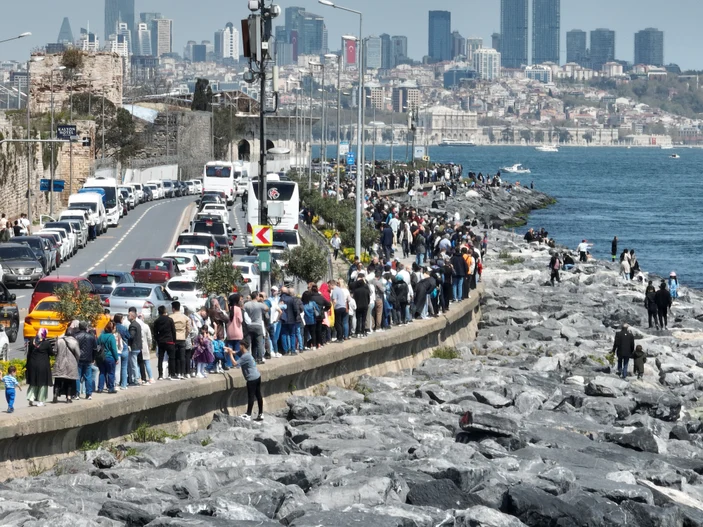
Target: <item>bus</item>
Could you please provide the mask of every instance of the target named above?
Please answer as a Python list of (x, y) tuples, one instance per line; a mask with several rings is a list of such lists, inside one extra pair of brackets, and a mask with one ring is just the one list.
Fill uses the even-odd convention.
[(116, 227), (119, 223), (120, 215), (120, 210), (118, 200), (118, 185), (115, 178), (98, 176), (100, 177), (87, 178), (82, 189), (102, 189), (104, 193), (103, 198), (104, 205), (107, 217), (107, 222), (108, 226)]
[(246, 172), (241, 162), (211, 161), (206, 164), (203, 171), (202, 186), (202, 192), (211, 191), (224, 192), (226, 196), (228, 206), (232, 206), (238, 193), (241, 194), (244, 190), (238, 191), (238, 187), (242, 179), (242, 175)]
[[(299, 214), (299, 194), (298, 183), (291, 181), (281, 181), (277, 174), (269, 174), (266, 178), (267, 202), (269, 206), (269, 217), (280, 215), (280, 221), (273, 224), (275, 230), (298, 230)], [(260, 179), (249, 181), (247, 188), (248, 197), (247, 206), (247, 232), (252, 234), (253, 226), (259, 225), (259, 201), (258, 196)]]

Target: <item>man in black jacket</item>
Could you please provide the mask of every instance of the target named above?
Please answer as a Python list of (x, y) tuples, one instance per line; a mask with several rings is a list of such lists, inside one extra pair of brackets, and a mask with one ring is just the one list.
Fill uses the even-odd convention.
[(167, 315), (165, 305), (158, 308), (159, 317), (154, 321), (154, 338), (158, 347), (158, 370), (159, 380), (164, 379), (163, 374), (163, 363), (164, 355), (167, 354), (168, 360), (169, 380), (177, 380), (175, 348), (176, 334), (176, 329), (173, 319)]
[(456, 302), (461, 300), (463, 295), (463, 286), (464, 280), (467, 276), (469, 270), (465, 261), (458, 249), (454, 253), (450, 261), (452, 269), (452, 281), (453, 301)]
[(141, 327), (137, 321), (137, 313), (135, 308), (129, 308), (128, 317), (130, 324), (128, 328), (129, 334), (129, 348), (130, 346), (129, 359), (128, 377), (130, 386), (139, 386), (141, 383), (141, 377), (138, 360), (138, 357), (142, 349), (142, 332)]
[(91, 400), (94, 389), (94, 384), (92, 368), (97, 352), (97, 340), (95, 336), (88, 332), (88, 324), (81, 320), (77, 333), (73, 335), (78, 342), (80, 350), (80, 355), (78, 363), (78, 378), (76, 382), (76, 394), (80, 394), (80, 388), (82, 379), (85, 384), (85, 389), (86, 399)]
[(356, 329), (355, 338), (359, 338), (366, 337), (368, 333), (366, 326), (366, 321), (368, 310), (370, 303), (370, 291), (369, 286), (365, 279), (365, 274), (363, 271), (358, 274), (357, 279), (350, 287), (351, 294), (357, 306), (356, 311)]
[(655, 295), (655, 302), (657, 306), (659, 324), (660, 328), (665, 330), (668, 329), (667, 313), (671, 306), (672, 302), (671, 294), (667, 288), (666, 282), (662, 280), (660, 288)]
[(616, 354), (618, 361), (617, 372), (624, 380), (627, 376), (629, 361), (634, 355), (635, 344), (634, 343), (634, 335), (629, 330), (629, 324), (624, 323), (620, 332), (616, 333), (612, 351)]

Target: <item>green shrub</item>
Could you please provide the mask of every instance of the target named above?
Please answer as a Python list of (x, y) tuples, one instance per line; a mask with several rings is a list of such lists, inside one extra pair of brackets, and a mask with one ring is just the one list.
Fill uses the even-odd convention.
[(448, 360), (459, 359), (461, 356), (460, 352), (457, 349), (452, 347), (443, 346), (435, 349), (432, 354), (432, 358)]
[(138, 427), (130, 436), (131, 441), (139, 443), (155, 442), (160, 443), (164, 443), (168, 439), (179, 439), (178, 435), (171, 434), (163, 429), (154, 428), (150, 428), (147, 422), (143, 422)]

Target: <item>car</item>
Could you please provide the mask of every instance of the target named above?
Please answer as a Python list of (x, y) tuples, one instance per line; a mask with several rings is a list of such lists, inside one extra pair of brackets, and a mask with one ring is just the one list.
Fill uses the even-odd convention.
[(152, 189), (149, 186), (145, 185), (142, 188), (142, 190), (144, 198), (144, 203), (148, 202), (153, 201), (154, 197)]
[[(19, 309), (16, 303), (16, 295), (12, 293), (0, 282), (0, 324), (10, 342), (13, 343), (16, 341), (18, 335), (20, 322)], [(7, 360), (5, 358), (0, 360)]]
[(131, 186), (134, 192), (136, 201), (139, 205), (140, 204), (145, 202), (145, 198), (143, 190), (143, 187), (141, 183), (133, 183), (129, 186)]
[(163, 183), (164, 193), (164, 197), (167, 198), (171, 198), (175, 197), (175, 190), (173, 182), (169, 180), (164, 180)]
[(191, 180), (184, 182), (187, 187), (187, 194), (190, 195), (194, 195), (196, 192), (196, 187), (195, 183)]
[(199, 207), (197, 212), (200, 212), (206, 204), (225, 204), (225, 202), (220, 196), (211, 194), (207, 194), (200, 198), (197, 202)]
[(198, 256), (194, 254), (179, 253), (173, 252), (169, 252), (162, 255), (162, 258), (170, 258), (176, 261), (180, 272), (181, 272), (181, 276), (195, 279), (198, 271), (202, 264)]
[(202, 184), (202, 180), (198, 179), (192, 179), (194, 180), (190, 180), (193, 182), (194, 188), (196, 194), (201, 194), (203, 189)]
[(43, 233), (39, 232), (34, 235), (44, 239), (48, 242), (55, 256), (54, 269), (58, 269), (63, 261), (61, 253), (61, 247), (60, 236), (56, 233)]
[(38, 260), (42, 265), (45, 275), (49, 275), (55, 267), (56, 263), (55, 251), (51, 247), (48, 240), (38, 236), (21, 236), (12, 238), (12, 242), (15, 243), (26, 244), (33, 250)]
[(210, 220), (203, 221), (197, 221), (192, 224), (191, 233), (200, 234), (204, 233), (212, 235), (220, 247), (219, 252), (222, 254), (229, 254), (230, 246), (233, 246), (237, 238), (224, 223)]
[(229, 223), (229, 219), (230, 213), (225, 204), (207, 203), (200, 209), (199, 214), (209, 214), (221, 216), (223, 224), (228, 225)]
[[(38, 302), (34, 308), (24, 319), (23, 334), (25, 341), (33, 339), (41, 328), (47, 329), (47, 338), (56, 338), (62, 336), (66, 331), (68, 327), (68, 323), (61, 321), (61, 317), (57, 310), (59, 302), (59, 298), (55, 296), (47, 296)], [(104, 314), (98, 318), (98, 320), (95, 325), (96, 333), (100, 335), (111, 318), (109, 315)]]
[(149, 192), (151, 196), (151, 201), (160, 199), (160, 191), (158, 186), (154, 184), (147, 184), (143, 187)]
[(58, 231), (46, 231), (42, 230), (36, 233), (36, 234), (43, 237), (46, 235), (51, 235), (54, 241), (57, 246), (59, 258), (60, 263), (67, 261), (69, 257), (69, 249), (70, 247), (67, 239), (61, 235)]
[(176, 244), (176, 249), (182, 245), (197, 245), (205, 247), (210, 251), (210, 256), (214, 256), (220, 252), (219, 244), (213, 236), (213, 234), (186, 232), (179, 235)]
[(99, 294), (101, 301), (104, 302), (110, 295), (112, 291), (117, 285), (125, 283), (134, 283), (134, 279), (130, 273), (123, 271), (106, 271), (88, 274), (87, 278), (92, 284), (97, 294)]
[(45, 277), (38, 281), (34, 289), (30, 302), (28, 312), (33, 311), (37, 303), (44, 298), (49, 296), (53, 296), (57, 289), (64, 286), (71, 285), (77, 288), (84, 288), (91, 294), (95, 294), (94, 286), (86, 278), (75, 276), (54, 276), (52, 277)]
[(0, 361), (9, 361), (9, 345), (10, 343), (8, 335), (7, 335), (4, 327), (0, 325)]
[(131, 306), (137, 309), (137, 313), (141, 313), (146, 321), (156, 318), (160, 306), (165, 306), (168, 312), (172, 312), (171, 305), (172, 301), (179, 299), (171, 296), (162, 285), (150, 283), (125, 283), (115, 287), (104, 304), (110, 308), (111, 312), (126, 314)]
[(120, 201), (122, 205), (122, 216), (127, 216), (129, 212), (132, 208), (130, 205), (129, 191), (124, 188), (120, 187), (118, 190), (120, 198), (119, 202)]
[(131, 272), (135, 282), (144, 283), (151, 283), (162, 284), (166, 282), (170, 279), (181, 274), (175, 261), (167, 258), (138, 258), (133, 264)]
[(196, 282), (191, 277), (183, 276), (173, 278), (166, 283), (165, 289), (173, 298), (177, 298), (183, 307), (187, 307), (194, 312), (204, 304), (208, 295), (198, 288)]
[[(54, 221), (45, 222), (41, 227), (43, 231), (48, 231), (59, 230), (60, 235), (62, 229), (65, 233), (69, 243), (69, 250), (68, 248), (69, 257), (75, 255), (78, 249), (78, 238), (74, 229), (68, 221), (62, 221), (58, 222)], [(48, 219), (50, 217), (44, 216)]]
[(196, 255), (200, 261), (201, 265), (205, 265), (210, 261), (211, 257), (209, 249), (207, 247), (198, 245), (181, 245), (176, 248), (175, 252), (177, 255), (184, 254)]
[(31, 247), (23, 243), (2, 243), (0, 246), (0, 264), (3, 270), (2, 281), (6, 286), (23, 287), (28, 284), (34, 287), (39, 280), (44, 276), (44, 267)]
[(240, 260), (232, 263), (234, 267), (240, 270), (244, 283), (248, 286), (251, 291), (259, 291), (260, 283), (260, 271), (257, 263), (243, 262)]
[(297, 230), (293, 230), (273, 229), (273, 241), (274, 247), (272, 247), (272, 251), (274, 251), (277, 244), (285, 243), (288, 250), (292, 250), (296, 248), (301, 245), (300, 236)]
[[(128, 207), (129, 211), (130, 210), (134, 209), (138, 203), (136, 194), (135, 193), (133, 187), (127, 185), (123, 185), (118, 187)], [(126, 195), (121, 191), (126, 191), (127, 193), (126, 197), (124, 197)]]

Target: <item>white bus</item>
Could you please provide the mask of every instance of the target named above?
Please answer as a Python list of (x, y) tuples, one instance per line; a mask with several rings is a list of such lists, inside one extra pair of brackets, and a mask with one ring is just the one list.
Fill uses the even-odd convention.
[[(204, 168), (202, 182), (202, 192), (210, 191), (225, 192), (228, 207), (233, 205), (238, 192), (238, 186), (242, 180), (242, 176), (246, 171), (241, 162), (211, 161), (206, 164)], [(243, 192), (239, 190), (239, 195)]]
[(120, 211), (118, 199), (118, 185), (115, 178), (99, 176), (101, 177), (88, 178), (85, 182), (83, 187), (84, 189), (97, 188), (104, 190), (104, 204), (106, 212), (108, 226), (116, 227), (119, 223), (120, 215)]
[[(268, 174), (266, 183), (267, 201), (269, 209), (269, 218), (280, 217), (280, 221), (274, 223), (274, 230), (298, 230), (299, 214), (299, 193), (298, 184), (293, 181), (281, 181), (277, 174)], [(260, 181), (256, 179), (248, 182), (247, 191), (248, 195), (247, 204), (247, 232), (251, 233), (254, 225), (259, 225), (259, 202), (258, 195)]]

